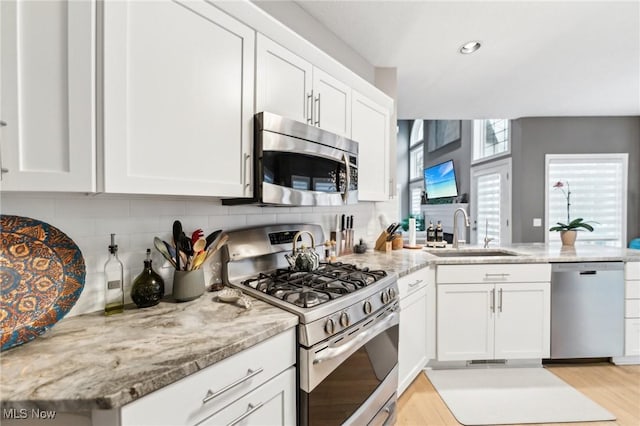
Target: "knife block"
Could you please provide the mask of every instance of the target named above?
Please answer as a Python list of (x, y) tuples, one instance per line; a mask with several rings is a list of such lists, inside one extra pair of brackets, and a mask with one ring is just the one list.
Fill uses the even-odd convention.
[(392, 242), (389, 243), (391, 244), (387, 244), (387, 239), (390, 235), (384, 229), (377, 239), (374, 248), (375, 250), (384, 252), (389, 251), (392, 249)]

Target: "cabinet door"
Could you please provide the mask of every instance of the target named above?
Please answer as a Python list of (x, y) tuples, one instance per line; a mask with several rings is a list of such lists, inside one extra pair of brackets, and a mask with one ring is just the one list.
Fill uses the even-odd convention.
[(74, 191), (95, 192), (95, 105), (94, 101), (95, 1), (47, 1), (2, 1), (0, 5), (1, 52), (0, 120), (7, 124), (1, 130), (1, 152), (2, 168), (8, 171), (2, 175), (2, 189), (22, 191)]
[(359, 143), (358, 192), (358, 199), (364, 201), (375, 201), (388, 200), (390, 194), (391, 182), (389, 173), (390, 169), (389, 144), (389, 129), (390, 113), (389, 109), (382, 107), (355, 91), (353, 93), (351, 124), (352, 139)]
[(319, 69), (314, 67), (313, 74), (313, 124), (325, 130), (350, 138), (351, 136), (351, 88), (345, 84)]
[(452, 285), (437, 285), (437, 301), (438, 305), (437, 320), (437, 361), (450, 361), (480, 359), (493, 359), (494, 331), (493, 296), (494, 284), (454, 284)]
[(495, 333), (495, 359), (533, 359), (546, 358), (550, 356), (550, 283), (509, 283), (507, 284), (496, 284)]
[(242, 424), (243, 425), (292, 425), (296, 423), (296, 380), (295, 367), (291, 367), (261, 386), (238, 400), (215, 415), (198, 424), (205, 426)]
[(250, 189), (250, 145), (252, 137), (254, 74), (254, 31), (205, 1), (163, 2), (118, 1), (104, 3), (104, 190), (108, 192), (162, 194), (226, 196), (248, 196)]
[(256, 52), (257, 59), (256, 68), (256, 112), (266, 111), (309, 124), (311, 124), (312, 90), (312, 65), (283, 47), (262, 35), (258, 33), (257, 38)]
[(420, 372), (425, 366), (427, 361), (426, 350), (427, 324), (427, 311), (426, 288), (413, 293), (401, 301), (399, 336), (398, 357), (399, 380), (398, 381), (398, 395), (402, 394)]

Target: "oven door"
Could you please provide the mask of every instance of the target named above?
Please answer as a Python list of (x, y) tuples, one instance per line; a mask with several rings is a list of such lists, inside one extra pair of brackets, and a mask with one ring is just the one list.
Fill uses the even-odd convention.
[(353, 204), (357, 202), (358, 172), (356, 155), (325, 145), (276, 133), (262, 132), (261, 148), (256, 175), (261, 180), (258, 184), (262, 203), (304, 206)]
[[(367, 423), (377, 415), (383, 408), (395, 394), (397, 386), (398, 328), (399, 318), (396, 306), (392, 306), (374, 319), (369, 319), (349, 329), (327, 342), (322, 343), (308, 349), (300, 348), (300, 424), (305, 425), (339, 425), (346, 422)], [(394, 413), (388, 413), (389, 419)]]

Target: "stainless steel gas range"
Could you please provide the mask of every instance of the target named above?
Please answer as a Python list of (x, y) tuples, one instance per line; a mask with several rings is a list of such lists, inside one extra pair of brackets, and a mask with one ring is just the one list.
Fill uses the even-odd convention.
[[(286, 225), (280, 224), (230, 232), (227, 245), (223, 252), (223, 276), (225, 283), (234, 286), (255, 297), (298, 315), (298, 373), (299, 393), (298, 397), (299, 425), (380, 424), (393, 424), (396, 417), (396, 393), (398, 377), (397, 359), (399, 312), (397, 278), (395, 274), (379, 270), (370, 270), (339, 262), (332, 263), (322, 262), (318, 268), (310, 272), (292, 271), (284, 256), (292, 251), (294, 236), (301, 230), (314, 236), (315, 241), (325, 241), (322, 229), (319, 225), (299, 224)], [(318, 253), (322, 252), (323, 246), (318, 246)]]

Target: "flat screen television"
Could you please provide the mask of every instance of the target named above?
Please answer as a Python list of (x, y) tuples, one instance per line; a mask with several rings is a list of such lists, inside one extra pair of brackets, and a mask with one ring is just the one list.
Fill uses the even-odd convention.
[(456, 197), (458, 194), (457, 185), (453, 161), (453, 159), (424, 169), (424, 175), (427, 200), (451, 197)]

